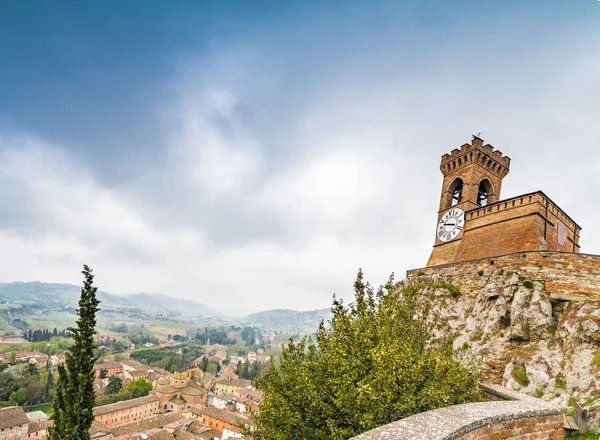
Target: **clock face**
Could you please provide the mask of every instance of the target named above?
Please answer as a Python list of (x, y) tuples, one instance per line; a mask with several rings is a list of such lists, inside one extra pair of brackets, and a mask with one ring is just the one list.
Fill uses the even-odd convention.
[(437, 235), (440, 240), (444, 242), (450, 241), (457, 237), (464, 227), (465, 222), (464, 211), (458, 208), (452, 208), (443, 215), (439, 222), (437, 229)]

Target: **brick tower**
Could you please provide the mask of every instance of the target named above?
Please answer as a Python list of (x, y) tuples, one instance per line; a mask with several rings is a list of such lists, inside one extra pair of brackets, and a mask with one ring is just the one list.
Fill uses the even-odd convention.
[(430, 266), (531, 250), (553, 250), (579, 253), (579, 239), (580, 227), (542, 192), (538, 191), (506, 200), (500, 200), (500, 192), (503, 178), (508, 174), (511, 160), (478, 137), (473, 135), (472, 142), (442, 156), (440, 168), (443, 178), (434, 248), (426, 266)]

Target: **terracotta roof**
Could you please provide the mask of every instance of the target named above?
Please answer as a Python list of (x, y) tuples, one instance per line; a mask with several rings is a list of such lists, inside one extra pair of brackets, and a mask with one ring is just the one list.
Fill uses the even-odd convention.
[(47, 429), (48, 427), (52, 425), (51, 421), (49, 420), (40, 420), (38, 421), (30, 422), (29, 425), (28, 429), (28, 433), (34, 433), (38, 431), (42, 431)]
[(231, 411), (223, 410), (217, 408), (211, 407), (201, 408), (201, 414), (217, 419), (236, 426), (240, 427), (251, 422), (249, 418), (244, 417), (241, 413), (235, 413)]
[(0, 429), (12, 427), (30, 423), (22, 407), (14, 406), (12, 407), (0, 408)]
[(177, 405), (187, 403), (187, 402), (184, 398), (175, 396), (168, 401), (170, 402)]
[(187, 394), (193, 396), (198, 396), (206, 394), (207, 393), (198, 388), (188, 386), (183, 388), (179, 391), (183, 394)]
[(128, 400), (112, 404), (95, 407), (93, 411), (94, 416), (110, 413), (116, 411), (134, 407), (160, 401), (155, 395), (150, 395), (148, 396)]
[(220, 384), (228, 386), (233, 386), (244, 387), (251, 386), (252, 382), (249, 380), (240, 379), (234, 380), (229, 380), (225, 379), (227, 380), (217, 380), (217, 385)]
[(131, 422), (123, 425), (113, 426), (107, 429), (116, 437), (124, 436), (126, 438), (140, 432), (140, 430), (148, 434), (154, 429), (159, 429), (172, 422), (178, 420), (180, 416), (179, 413), (170, 413), (160, 414), (147, 418), (140, 422)]
[(117, 362), (112, 362), (114, 363), (95, 364), (94, 367), (95, 370), (108, 369), (121, 369), (123, 368), (122, 364), (121, 364)]
[(179, 391), (179, 389), (174, 386), (170, 385), (164, 386), (161, 385), (160, 387), (157, 387), (156, 391), (160, 393), (166, 394), (175, 393)]
[(149, 436), (150, 440), (172, 440), (175, 438), (172, 434), (165, 430), (162, 430), (158, 432)]

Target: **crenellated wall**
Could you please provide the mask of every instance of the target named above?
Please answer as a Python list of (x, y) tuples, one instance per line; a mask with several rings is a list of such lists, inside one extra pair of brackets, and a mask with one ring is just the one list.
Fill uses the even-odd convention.
[(421, 268), (407, 271), (407, 279), (413, 279), (420, 276), (450, 282), (459, 288), (463, 293), (477, 292), (485, 281), (484, 273), (492, 269), (519, 272), (520, 276), (535, 281), (540, 281), (544, 283), (546, 289), (554, 299), (577, 301), (588, 300), (600, 300), (600, 255), (595, 255), (566, 252), (542, 251), (529, 251), (512, 253), (500, 256), (459, 262)]

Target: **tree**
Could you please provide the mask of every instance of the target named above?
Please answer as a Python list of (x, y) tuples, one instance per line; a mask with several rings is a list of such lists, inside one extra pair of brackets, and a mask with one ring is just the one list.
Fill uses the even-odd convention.
[(38, 375), (38, 369), (36, 364), (30, 362), (29, 364), (28, 362), (28, 372), (30, 376), (34, 376)]
[(28, 392), (26, 388), (23, 387), (21, 388), (11, 394), (9, 400), (10, 402), (14, 402), (14, 404), (21, 406), (26, 403), (27, 399), (27, 392)]
[(107, 369), (101, 369), (100, 372), (100, 379), (103, 379), (107, 377), (108, 371)]
[(121, 378), (117, 376), (111, 376), (108, 381), (108, 383), (106, 387), (107, 393), (108, 391), (110, 395), (118, 393), (123, 387), (123, 382)]
[(140, 397), (147, 396), (152, 387), (152, 385), (144, 378), (133, 379), (127, 386), (127, 388), (131, 393), (131, 397), (134, 398)]
[(422, 286), (407, 284), (395, 287), (392, 278), (376, 292), (368, 283), (363, 282), (363, 272), (359, 271), (354, 287), (356, 300), (347, 307), (334, 297), (329, 328), (322, 322), (313, 340), (306, 337), (296, 344), (291, 340), (282, 352), (279, 367), (272, 363), (268, 371), (255, 382), (264, 393), (259, 412), (253, 414), (257, 428), (251, 435), (258, 440), (316, 440), (325, 439), (340, 440), (353, 437), (363, 432), (413, 414), (444, 406), (475, 401), (481, 398), (475, 368), (462, 365), (453, 355), (448, 332), (439, 318), (440, 302), (427, 300), (427, 292)]
[(46, 383), (46, 385), (44, 393), (44, 399), (46, 402), (49, 401), (50, 397), (50, 392), (54, 384), (54, 379), (52, 371), (50, 370), (50, 366), (51, 364), (49, 358), (46, 363), (46, 368), (48, 375)]
[(84, 277), (84, 284), (82, 288), (77, 311), (76, 327), (68, 329), (74, 344), (67, 350), (65, 363), (58, 366), (59, 376), (56, 389), (56, 397), (53, 403), (54, 414), (53, 416), (54, 426), (49, 429), (49, 440), (90, 440), (89, 429), (94, 419), (93, 408), (95, 402), (94, 379), (93, 371), (95, 362), (94, 351), (94, 337), (99, 301), (96, 296), (97, 287), (93, 286), (93, 277), (92, 270), (84, 264), (82, 273)]
[(16, 352), (14, 351), (13, 350), (9, 356), (8, 362), (11, 363), (11, 364), (16, 362)]

